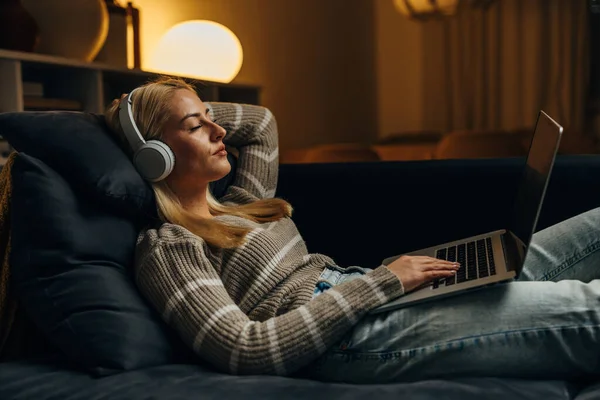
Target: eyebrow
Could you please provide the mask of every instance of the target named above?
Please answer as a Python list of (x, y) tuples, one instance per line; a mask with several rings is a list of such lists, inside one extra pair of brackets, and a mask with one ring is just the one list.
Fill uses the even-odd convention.
[[(188, 118), (193, 117), (199, 117), (203, 115), (200, 113), (188, 113), (190, 114), (186, 114), (180, 121), (180, 123), (181, 123)], [(207, 116), (210, 111), (208, 107), (205, 111), (205, 113)]]

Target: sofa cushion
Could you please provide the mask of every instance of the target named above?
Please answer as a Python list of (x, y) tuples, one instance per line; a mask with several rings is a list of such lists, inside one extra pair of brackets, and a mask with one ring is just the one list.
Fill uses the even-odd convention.
[(134, 244), (142, 221), (130, 218), (127, 213), (116, 213), (94, 202), (91, 197), (79, 195), (76, 189), (51, 168), (36, 158), (20, 153), (13, 164), (12, 227), (11, 276), (18, 299), (31, 319), (53, 344), (59, 348), (72, 360), (94, 374), (100, 375), (175, 362), (179, 344), (170, 331), (142, 298), (134, 285), (129, 266), (133, 258)]
[[(6, 377), (6, 383), (0, 384), (0, 399), (67, 399), (74, 400), (109, 399), (145, 400), (150, 397), (154, 399), (216, 399), (239, 400), (255, 399), (266, 400), (307, 400), (330, 399), (358, 400), (362, 399), (393, 400), (405, 399), (416, 400), (573, 400), (580, 386), (561, 381), (462, 377), (454, 380), (429, 380), (383, 384), (344, 384), (275, 376), (234, 376), (213, 371), (198, 365), (171, 365), (130, 372), (94, 380), (82, 373), (70, 371), (57, 362), (43, 361), (0, 364), (0, 376)], [(583, 397), (577, 395), (577, 400), (597, 400), (600, 392), (595, 391)]]

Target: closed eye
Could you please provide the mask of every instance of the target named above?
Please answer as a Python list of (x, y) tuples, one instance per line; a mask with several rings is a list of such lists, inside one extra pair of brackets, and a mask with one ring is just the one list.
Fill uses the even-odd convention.
[[(200, 124), (190, 129), (190, 131), (194, 132), (195, 131), (196, 131), (204, 126), (203, 124)], [(217, 120), (215, 119), (211, 121), (213, 122), (211, 123), (216, 123)]]

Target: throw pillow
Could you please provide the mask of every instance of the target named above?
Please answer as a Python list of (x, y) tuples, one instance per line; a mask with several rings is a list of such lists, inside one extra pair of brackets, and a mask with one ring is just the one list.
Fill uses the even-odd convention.
[(172, 363), (177, 359), (180, 344), (169, 329), (140, 295), (134, 284), (130, 269), (136, 237), (142, 221), (131, 218), (125, 213), (116, 213), (96, 203), (88, 196), (82, 195), (58, 173), (36, 158), (20, 153), (13, 166), (12, 222), (11, 281), (18, 299), (31, 320), (45, 335), (48, 340), (56, 346), (73, 361), (95, 375), (106, 375), (122, 371)]
[[(179, 352), (180, 342), (141, 297), (134, 285), (130, 273), (137, 231), (156, 213), (154, 196), (149, 184), (140, 177), (126, 154), (108, 131), (103, 116), (87, 113), (61, 112), (28, 112), (0, 114), (0, 133), (20, 154), (13, 170), (14, 187), (12, 218), (13, 222), (11, 264), (14, 282), (27, 315), (65, 354), (94, 374), (102, 375), (172, 362), (182, 354), (188, 355), (189, 351)], [(216, 197), (221, 197), (233, 179), (236, 161), (231, 155), (232, 173), (210, 186)]]

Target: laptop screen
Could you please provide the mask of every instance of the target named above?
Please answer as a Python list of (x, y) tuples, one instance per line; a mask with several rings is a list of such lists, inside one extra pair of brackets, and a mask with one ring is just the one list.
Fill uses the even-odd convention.
[(540, 111), (532, 140), (521, 180), (516, 194), (512, 219), (509, 229), (527, 246), (528, 246), (535, 229), (540, 212), (547, 185), (561, 137), (563, 128), (542, 111)]

